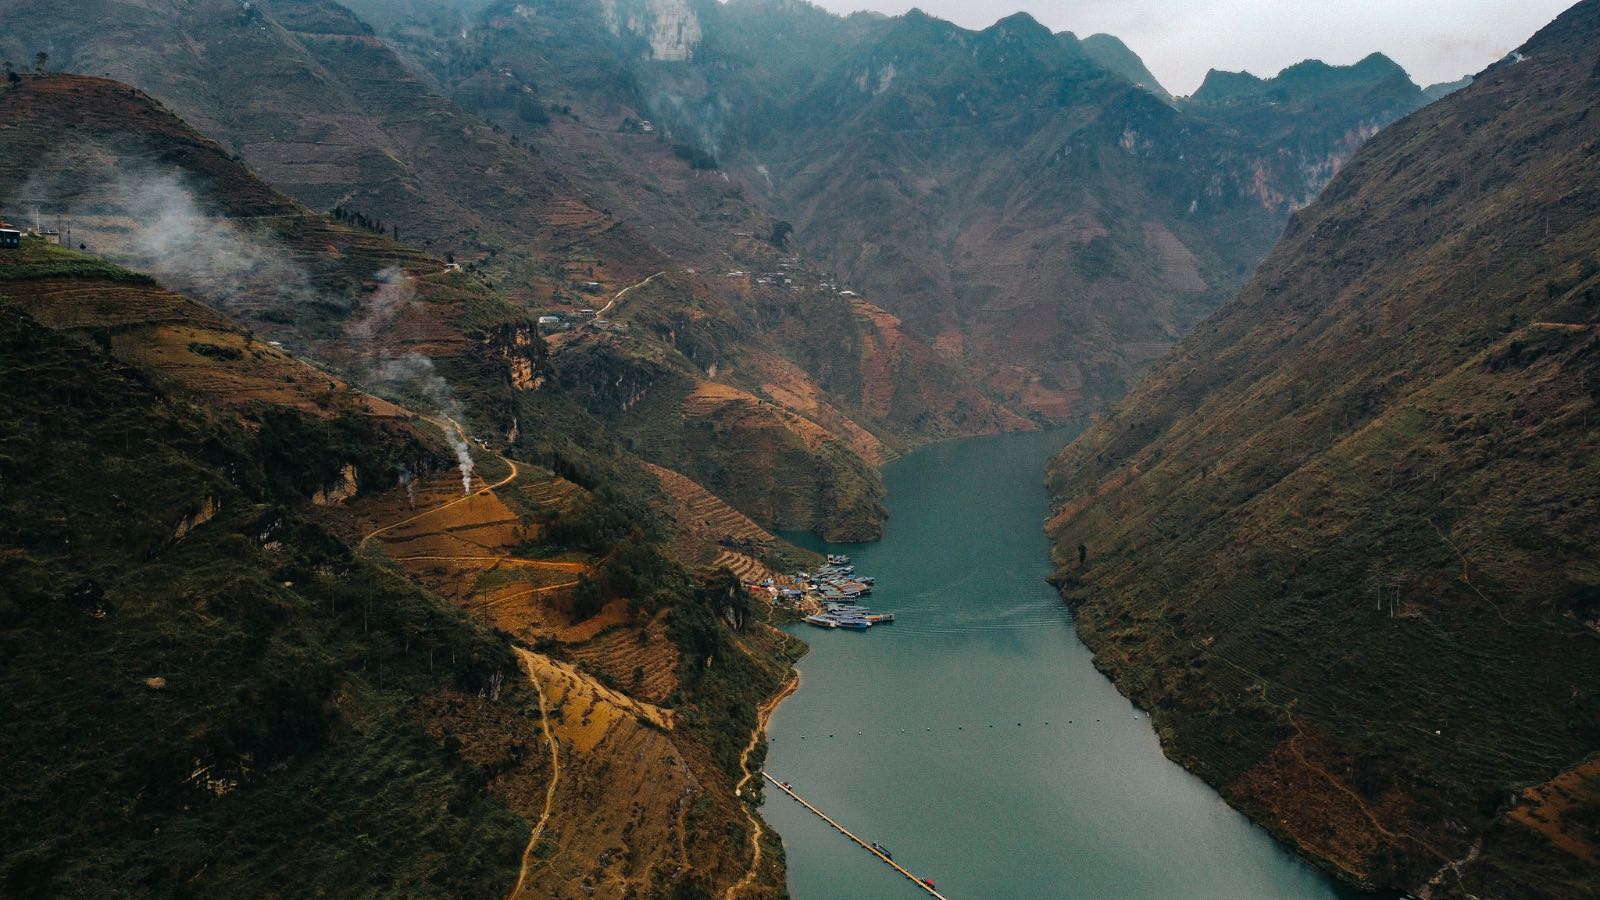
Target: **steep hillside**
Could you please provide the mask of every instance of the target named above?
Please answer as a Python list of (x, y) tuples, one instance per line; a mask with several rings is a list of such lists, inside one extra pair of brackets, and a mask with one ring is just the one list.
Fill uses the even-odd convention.
[[(534, 313), (572, 316), (595, 293), (613, 296), (661, 271), (676, 271), (678, 292), (656, 295), (686, 345), (718, 343), (719, 359), (676, 358), (675, 367), (705, 381), (710, 367), (734, 378), (788, 352), (763, 334), (763, 322), (732, 285), (703, 273), (770, 266), (779, 249), (751, 234), (770, 235), (774, 225), (723, 178), (691, 168), (669, 145), (647, 142), (645, 153), (623, 158), (611, 145), (637, 143), (640, 136), (617, 129), (627, 111), (613, 107), (603, 124), (570, 113), (551, 116), (515, 57), (497, 58), (469, 44), (440, 76), (489, 120), (466, 112), (432, 87), (432, 74), (411, 69), (346, 8), (321, 0), (282, 0), (246, 7), (220, 1), (185, 5), (182, 10), (107, 1), (90, 10), (64, 6), (0, 12), (0, 49), (18, 56), (49, 46), (57, 67), (114, 72), (150, 90), (304, 204), (460, 262)], [(951, 366), (924, 352), (925, 367), (835, 353), (833, 360), (856, 370), (897, 370), (908, 403), (894, 415), (874, 420), (857, 397), (831, 395), (801, 370), (789, 393), (827, 397), (824, 430), (870, 431), (895, 447), (953, 433), (977, 433), (1023, 424), (1000, 410)], [(776, 481), (758, 471), (735, 493), (758, 500), (754, 512), (785, 505), (760, 486), (824, 477), (877, 479), (848, 449), (844, 456), (825, 454), (761, 460), (763, 469), (780, 468)], [(844, 537), (876, 534), (881, 513), (868, 503), (840, 510), (819, 502), (779, 523)], [(818, 310), (857, 347), (872, 340), (847, 303), (837, 300)], [(18, 183), (47, 213), (78, 212), (36, 178)], [(55, 167), (63, 133), (48, 131), (33, 146)], [(707, 431), (684, 422), (679, 442), (691, 444)], [(140, 36), (139, 52), (123, 52), (128, 33)], [(495, 59), (493, 72), (468, 66), (476, 59)], [(705, 316), (705, 296), (718, 301), (715, 319)], [(598, 74), (589, 96), (608, 96)], [(745, 470), (734, 467), (727, 477), (739, 483)], [(651, 350), (675, 353), (673, 341)], [(29, 79), (25, 90), (45, 89)]]
[[(7, 697), (39, 697), (93, 657), (78, 643), (48, 640), (56, 595), (76, 597), (87, 572), (87, 620), (99, 620), (101, 591), (142, 614), (118, 623), (127, 658), (103, 670), (118, 686), (97, 696), (160, 697), (182, 677), (231, 691), (234, 670), (251, 665), (231, 708), (212, 701), (108, 739), (60, 772), (38, 767), (7, 821), (30, 822), (69, 766), (106, 767), (115, 785), (78, 776), (71, 790), (102, 794), (113, 811), (7, 842), (4, 876), (22, 892), (97, 892), (110, 871), (148, 871), (153, 891), (210, 871), (223, 894), (297, 877), (330, 893), (388, 880), (449, 895), (617, 896), (718, 890), (742, 880), (760, 897), (782, 885), (781, 849), (754, 856), (759, 824), (735, 793), (759, 704), (783, 682), (793, 650), (731, 576), (687, 567), (716, 559), (715, 532), (679, 536), (671, 522), (688, 508), (560, 387), (544, 344), (523, 313), (471, 274), (372, 231), (306, 212), (137, 92), (105, 80), (55, 76), (0, 89), (0, 197), (46, 195), (74, 225), (73, 241), (149, 268), (155, 278), (38, 241), (4, 255), (0, 291), (32, 343), (46, 327), (118, 377), (96, 389), (50, 382), (69, 363), (18, 355), (12, 395), (25, 397), (6, 481), (30, 486), (5, 513), (9, 593), (6, 678), (24, 679)], [(97, 718), (83, 703), (17, 702), (6, 758), (43, 768), (66, 730)], [(132, 819), (142, 780), (189, 766)], [(193, 632), (171, 639), (169, 606), (200, 603)], [(761, 562), (783, 567), (799, 553), (777, 541), (755, 550)], [(182, 778), (234, 804), (197, 807)], [(350, 813), (304, 805), (303, 797), (350, 798)], [(195, 835), (147, 851), (152, 828)], [(244, 657), (210, 647), (241, 627)], [(224, 842), (208, 838), (235, 815), (251, 822)], [(28, 467), (40, 448), (66, 442), (44, 470)], [(239, 719), (284, 707), (285, 725)], [(273, 829), (292, 830), (305, 844), (272, 844)], [(370, 786), (406, 774), (407, 792)], [(188, 733), (221, 735), (192, 753)], [(89, 481), (69, 473), (104, 469), (112, 475)]]
[(1169, 751), (1282, 839), (1354, 883), (1420, 890), (1430, 896), (1585, 897), (1599, 889), (1593, 759), (1600, 746), (1600, 577), (1592, 550), (1600, 531), (1595, 475), (1600, 371), (1600, 182), (1592, 165), (1600, 146), (1600, 3), (1587, 0), (1463, 89), (1380, 132), (1293, 222), (1247, 288), (1175, 349), (1124, 404), (1068, 448), (1051, 466), (1058, 581), (1100, 666), (1153, 715)]
[[(400, 9), (354, 0), (418, 68), (447, 86), (457, 101), (513, 129), (521, 116), (507, 89), (561, 110), (533, 138), (543, 156), (591, 173), (584, 185), (659, 241), (674, 236), (674, 256), (725, 244), (728, 229), (763, 237), (781, 224), (748, 212), (765, 208), (793, 229), (793, 244), (840, 288), (862, 293), (902, 322), (904, 339), (926, 346), (936, 367), (903, 370), (908, 401), (951, 384), (947, 366), (968, 372), (986, 395), (1039, 422), (1074, 419), (1121, 395), (1135, 373), (1235, 290), (1278, 233), (1291, 209), (1308, 202), (1362, 139), (1423, 100), (1419, 89), (1372, 59), (1354, 67), (1302, 66), (1264, 84), (1291, 84), (1304, 101), (1286, 105), (1270, 90), (1233, 104), (1170, 104), (1134, 55), (1112, 37), (1053, 35), (1024, 14), (975, 33), (924, 15), (840, 17), (804, 2), (475, 4), (465, 9), (439, 0), (416, 0)], [(912, 418), (952, 432), (951, 424), (919, 410)]]
[[(132, 273), (43, 246), (0, 255), (0, 376), (5, 394), (3, 479), (8, 486), (0, 516), (0, 677), (7, 724), (0, 748), (9, 777), (0, 878), (8, 895), (379, 891), (403, 883), (441, 894), (492, 893), (509, 884), (549, 769), (537, 758), (505, 758), (489, 769), (476, 748), (537, 740), (534, 692), (512, 681), (492, 702), (471, 697), (517, 665), (504, 645), (374, 560), (355, 556), (306, 516), (310, 499), (349, 465), (374, 484), (454, 464), (447, 447), (401, 420), (397, 410), (364, 397)], [(463, 697), (468, 716), (454, 747), (431, 740), (417, 698)]]
[[(1122, 394), (1134, 375), (1234, 290), (1276, 236), (1289, 211), (1309, 200), (1361, 140), (1421, 100), (1413, 84), (1409, 106), (1384, 94), (1324, 91), (1325, 102), (1278, 110), (1263, 96), (1237, 109), (1188, 104), (1176, 109), (1085, 51), (1070, 35), (1056, 37), (1026, 16), (1014, 16), (976, 33), (913, 12), (841, 56), (818, 84), (789, 108), (790, 127), (751, 147), (743, 166), (763, 165), (772, 180), (771, 200), (795, 226), (798, 242), (955, 361), (977, 374), (993, 393), (1038, 419), (1060, 421), (1082, 416)], [(1355, 78), (1344, 71), (1324, 66), (1329, 80)]]

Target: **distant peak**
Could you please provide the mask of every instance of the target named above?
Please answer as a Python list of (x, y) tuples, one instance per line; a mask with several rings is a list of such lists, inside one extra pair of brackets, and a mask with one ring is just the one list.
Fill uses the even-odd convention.
[(1148, 69), (1141, 58), (1116, 36), (1098, 32), (1078, 42), (1084, 52), (1098, 65), (1125, 80), (1140, 87), (1164, 100), (1171, 100), (1171, 95)]
[(1019, 11), (999, 19), (987, 30), (992, 30), (1004, 27), (1035, 29), (1045, 29), (1042, 25), (1028, 13), (1024, 11)]
[(1192, 99), (1199, 103), (1227, 103), (1260, 98), (1272, 93), (1278, 100), (1319, 95), (1327, 92), (1394, 81), (1404, 81), (1417, 91), (1422, 90), (1412, 83), (1405, 69), (1382, 52), (1375, 52), (1350, 65), (1332, 65), (1318, 59), (1308, 59), (1287, 67), (1271, 78), (1262, 78), (1247, 72), (1233, 72), (1211, 69)]

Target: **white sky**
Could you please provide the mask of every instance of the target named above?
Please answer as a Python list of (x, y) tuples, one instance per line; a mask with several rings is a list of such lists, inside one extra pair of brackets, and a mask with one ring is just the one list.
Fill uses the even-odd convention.
[(1173, 94), (1190, 94), (1198, 87), (1208, 69), (1245, 70), (1267, 77), (1303, 59), (1316, 58), (1334, 64), (1349, 64), (1377, 50), (1399, 62), (1421, 86), (1474, 74), (1519, 45), (1577, 0), (1215, 0), (815, 0), (825, 8), (844, 13), (864, 8), (895, 15), (914, 7), (967, 28), (982, 28), (1013, 12), (1025, 11), (1053, 31), (1071, 30), (1082, 37), (1098, 32), (1114, 34), (1140, 55), (1157, 79)]

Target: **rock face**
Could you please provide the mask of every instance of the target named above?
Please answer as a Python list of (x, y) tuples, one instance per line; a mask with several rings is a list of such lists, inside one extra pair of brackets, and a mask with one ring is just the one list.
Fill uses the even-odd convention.
[[(583, 122), (570, 128), (562, 115), (531, 133), (542, 158), (593, 191), (587, 200), (680, 259), (742, 271), (752, 266), (745, 238), (767, 236), (776, 222), (740, 218), (755, 202), (792, 228), (791, 248), (901, 322), (900, 335), (935, 352), (925, 356), (971, 376), (969, 385), (925, 367), (903, 367), (896, 388), (909, 400), (930, 380), (954, 395), (973, 387), (1035, 423), (1078, 419), (1120, 396), (1147, 364), (1238, 288), (1295, 209), (1305, 205), (1374, 130), (1423, 102), (1420, 89), (1381, 55), (1347, 68), (1306, 63), (1266, 80), (1240, 74), (1237, 88), (1174, 103), (1127, 47), (1108, 35), (1053, 34), (1024, 14), (975, 32), (923, 15), (838, 17), (810, 4), (741, 0), (726, 4), (645, 2), (543, 3), (522, 14), (510, 3), (488, 3), (467, 18), (401, 14), (377, 0), (353, 0), (416, 65), (427, 69), (459, 102), (511, 130), (528, 131), (505, 90), (555, 103)], [(938, 416), (906, 415), (935, 424), (916, 438), (950, 433)]]
[(1595, 451), (1600, 433), (1600, 179), (1592, 163), (1600, 143), (1600, 2), (1582, 2), (1467, 87), (1383, 130), (1356, 154), (1315, 202), (1299, 212), (1243, 293), (1187, 336), (1118, 409), (1063, 452), (1051, 467), (1058, 582), (1099, 665), (1152, 714), (1168, 750), (1282, 839), (1348, 880), (1372, 886), (1429, 890), (1433, 896), (1594, 896), (1593, 832), (1578, 824), (1598, 811), (1583, 763), (1600, 747), (1600, 586), (1591, 549), (1600, 538)]
[(599, 0), (603, 18), (614, 35), (643, 39), (648, 50), (648, 58), (660, 61), (686, 61), (692, 57), (702, 38), (699, 20), (687, 0)]
[(358, 494), (358, 485), (355, 466), (347, 462), (340, 470), (340, 476), (338, 480), (317, 490), (311, 497), (311, 502), (317, 506), (331, 506), (341, 504)]
[(174, 543), (181, 541), (196, 529), (213, 519), (221, 510), (221, 504), (216, 497), (207, 495), (197, 511), (181, 519), (175, 528), (171, 540)]

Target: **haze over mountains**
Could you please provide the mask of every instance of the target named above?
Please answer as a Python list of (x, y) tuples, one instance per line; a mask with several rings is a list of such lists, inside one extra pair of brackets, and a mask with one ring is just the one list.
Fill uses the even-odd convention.
[[(1583, 895), (1588, 806), (1556, 799), (1555, 776), (1590, 780), (1594, 614), (1586, 550), (1595, 499), (1572, 491), (1592, 442), (1583, 392), (1593, 260), (1595, 2), (1585, 2), (1479, 81), (1421, 87), (1381, 53), (1346, 67), (1307, 61), (1268, 78), (1214, 70), (1191, 97), (1172, 97), (1116, 36), (1055, 34), (1021, 13), (974, 32), (922, 14), (837, 16), (797, 0), (193, 0), (47, 0), (0, 8), (0, 55), (79, 75), (17, 75), (0, 89), (0, 213), (70, 222), (85, 252), (34, 241), (0, 263), (9, 395), (33, 398), (9, 415), (6, 530), (1, 541), (7, 695), (45, 699), (9, 701), (7, 757), (26, 773), (0, 875), (14, 892), (95, 892), (129, 871), (150, 892), (295, 890), (282, 860), (315, 857), (300, 888), (429, 883), (441, 894), (779, 896), (783, 849), (748, 801), (762, 751), (757, 708), (788, 678), (796, 642), (768, 626), (770, 605), (739, 587), (813, 561), (774, 530), (872, 540), (885, 522), (880, 463), (927, 441), (1072, 423), (1128, 399), (1056, 462), (1053, 537), (1080, 629), (1122, 689), (1157, 713), (1169, 750), (1288, 842), (1351, 882), (1415, 889), (1453, 860), (1488, 891), (1537, 875), (1549, 896)], [(1487, 729), (1503, 736), (1449, 756), (1351, 722), (1382, 710), (1412, 730)], [(1398, 698), (1393, 658), (1432, 659), (1425, 687)], [(1236, 686), (1204, 650), (1226, 629), (1225, 653), (1263, 676)], [(56, 750), (105, 709), (127, 709), (74, 753)], [(38, 841), (38, 809), (68, 783), (74, 799)], [(72, 437), (45, 469), (31, 463), (56, 430)], [(1528, 822), (1493, 798), (1530, 787)], [(1524, 740), (1512, 713), (1564, 724)], [(1313, 676), (1342, 664), (1362, 673), (1327, 690)], [(98, 522), (109, 503), (133, 518), (124, 536)], [(347, 810), (332, 829), (305, 795)], [(1152, 571), (1188, 586), (1180, 599), (1155, 587)], [(82, 471), (106, 472), (104, 488), (77, 487)], [(404, 785), (365, 802), (374, 778)], [(1516, 586), (1560, 570), (1562, 585)], [(1489, 680), (1487, 703), (1459, 690)]]

